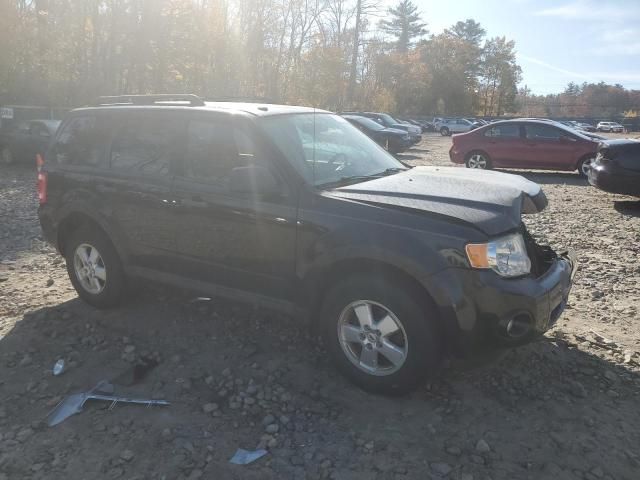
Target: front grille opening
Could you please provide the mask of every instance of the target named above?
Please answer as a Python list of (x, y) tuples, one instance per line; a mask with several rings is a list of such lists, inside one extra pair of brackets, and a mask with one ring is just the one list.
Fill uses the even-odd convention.
[(531, 272), (536, 278), (541, 276), (548, 271), (557, 257), (556, 253), (550, 246), (538, 244), (533, 236), (529, 233), (524, 224), (521, 225), (523, 236), (529, 257), (531, 261)]

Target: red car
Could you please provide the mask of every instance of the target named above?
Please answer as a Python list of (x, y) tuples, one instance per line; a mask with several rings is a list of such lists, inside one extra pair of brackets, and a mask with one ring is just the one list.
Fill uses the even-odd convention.
[(591, 137), (556, 122), (541, 120), (509, 120), (496, 122), (469, 132), (453, 136), (453, 143), (449, 153), (452, 163), (464, 164), (469, 168), (489, 169), (496, 167), (572, 171), (577, 170), (579, 174), (586, 177), (591, 163), (595, 159), (600, 139)]

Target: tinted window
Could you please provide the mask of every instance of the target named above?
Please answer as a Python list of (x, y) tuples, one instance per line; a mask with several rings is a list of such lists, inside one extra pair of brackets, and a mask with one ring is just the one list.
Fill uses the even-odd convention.
[(230, 173), (234, 168), (252, 165), (260, 162), (256, 151), (254, 142), (248, 134), (236, 128), (229, 122), (201, 121), (189, 121), (187, 129), (187, 144), (185, 160), (185, 172), (186, 176), (226, 188)]
[(36, 136), (46, 137), (50, 137), (50, 134), (46, 126), (40, 123), (32, 123), (30, 129), (30, 134)]
[(526, 136), (528, 139), (551, 140), (558, 140), (564, 133), (560, 130), (551, 126), (534, 124), (525, 124)]
[(114, 170), (153, 175), (169, 175), (171, 160), (175, 157), (180, 145), (180, 121), (168, 116), (148, 116), (150, 117), (132, 119), (126, 122), (115, 135), (111, 146), (110, 165)]
[(100, 141), (104, 136), (96, 126), (96, 118), (93, 116), (79, 116), (71, 119), (64, 127), (53, 148), (53, 156), (58, 164), (79, 165), (96, 165), (100, 163), (102, 156), (102, 152)]
[(489, 137), (500, 138), (516, 138), (520, 136), (520, 128), (518, 124), (504, 124), (500, 125), (497, 125), (485, 131), (485, 136)]

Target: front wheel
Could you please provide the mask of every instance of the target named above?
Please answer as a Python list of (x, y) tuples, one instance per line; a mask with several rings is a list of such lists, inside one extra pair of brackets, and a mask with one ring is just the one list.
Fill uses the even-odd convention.
[(577, 169), (580, 176), (584, 178), (588, 177), (588, 174), (590, 170), (595, 159), (595, 157), (587, 157), (579, 162), (578, 169)]
[(486, 154), (481, 152), (474, 152), (467, 157), (465, 164), (467, 168), (480, 169), (490, 169), (491, 165), (490, 160)]
[(449, 136), (450, 134), (450, 130), (446, 127), (442, 127), (440, 130), (441, 135), (444, 136)]
[(115, 306), (121, 303), (125, 297), (126, 287), (126, 277), (119, 257), (114, 247), (104, 233), (99, 230), (86, 227), (82, 227), (71, 234), (69, 241), (65, 243), (65, 254), (67, 270), (72, 284), (80, 297), (86, 302), (95, 307), (103, 309)]
[(395, 395), (406, 393), (416, 388), (426, 377), (437, 369), (440, 358), (439, 344), (435, 326), (435, 311), (424, 304), (420, 295), (414, 294), (410, 285), (405, 285), (401, 282), (390, 282), (385, 279), (362, 275), (353, 275), (335, 285), (326, 295), (321, 312), (325, 339), (331, 355), (342, 374), (366, 391)]

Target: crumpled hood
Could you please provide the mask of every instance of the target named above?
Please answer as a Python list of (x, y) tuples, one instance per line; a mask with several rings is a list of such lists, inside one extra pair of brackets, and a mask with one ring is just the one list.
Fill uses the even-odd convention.
[(400, 208), (426, 212), (447, 216), (472, 224), (489, 235), (497, 235), (520, 226), (522, 213), (536, 213), (543, 210), (547, 204), (546, 196), (539, 185), (526, 179), (522, 176), (492, 171), (451, 167), (435, 167), (421, 166), (393, 175), (335, 189), (330, 194), (342, 198), (369, 203), (392, 208)]

